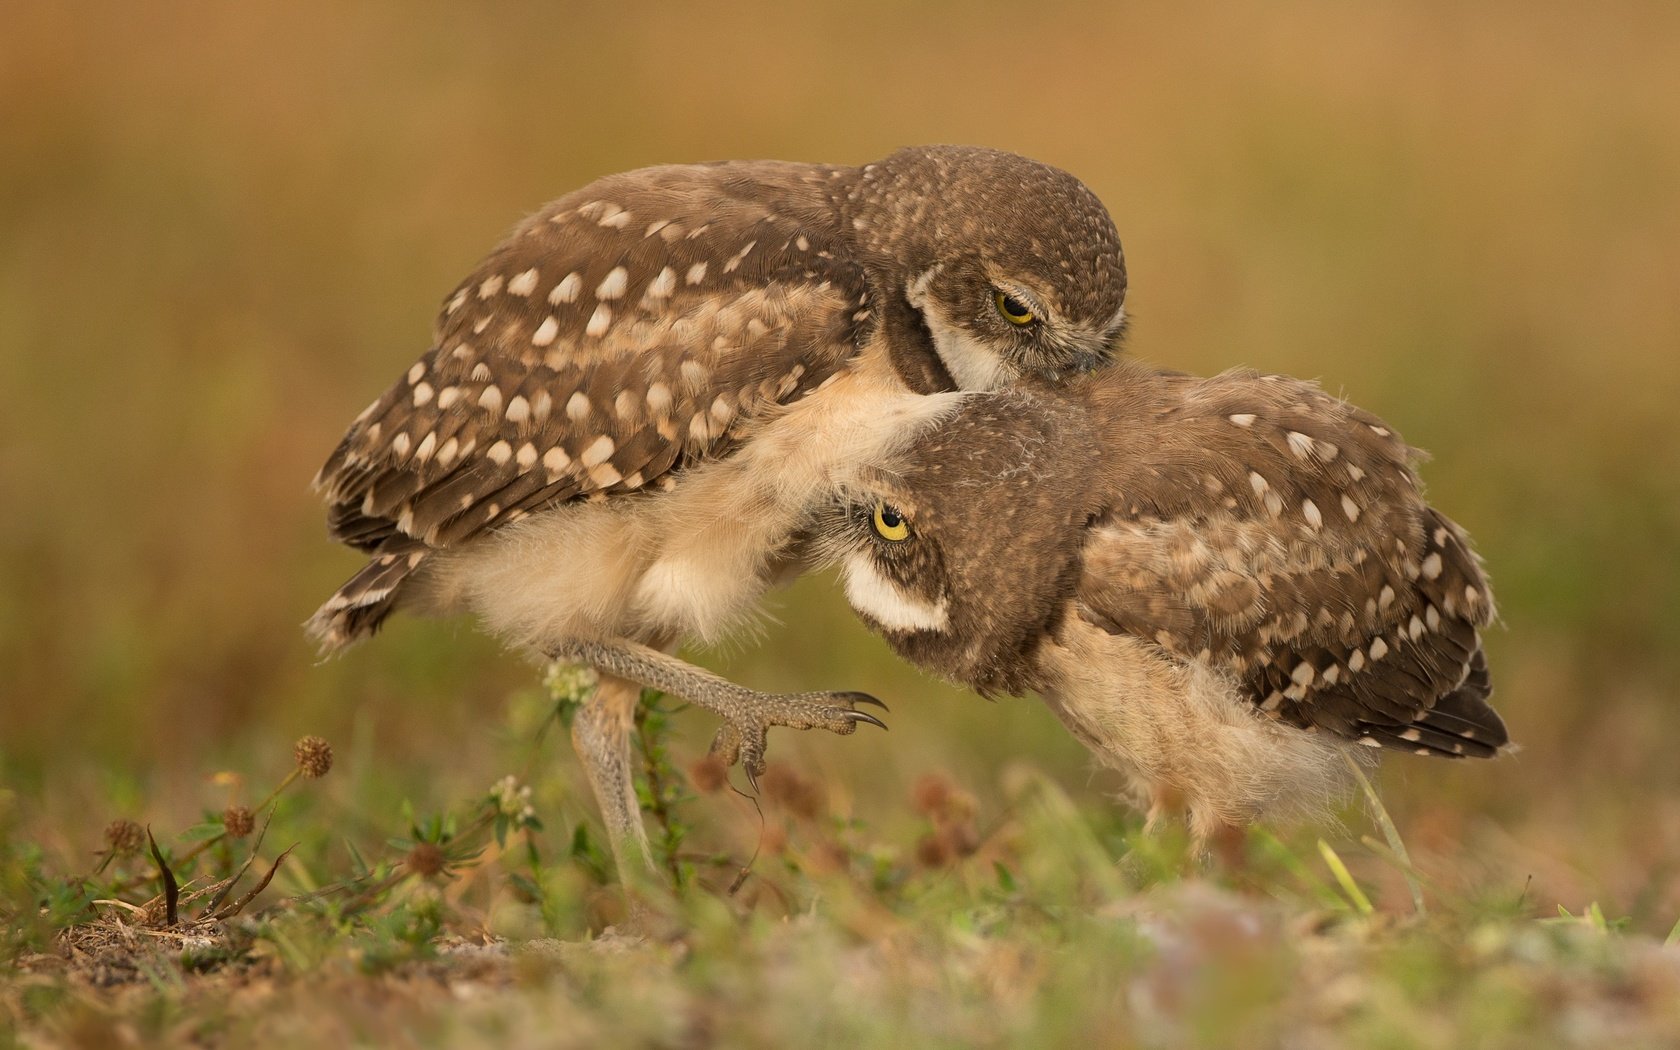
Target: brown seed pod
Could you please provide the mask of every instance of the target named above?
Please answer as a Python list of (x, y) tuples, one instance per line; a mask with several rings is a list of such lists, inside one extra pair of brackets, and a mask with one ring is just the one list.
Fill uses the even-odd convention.
[(111, 822), (105, 830), (105, 839), (110, 850), (116, 854), (127, 854), (138, 852), (145, 843), (145, 830), (137, 823), (123, 818)]
[(422, 842), (412, 847), (405, 857), (404, 863), (411, 871), (424, 877), (428, 877), (438, 874), (444, 869), (447, 859), (443, 850), (434, 843)]
[(319, 736), (310, 735), (302, 738), (295, 745), (294, 753), (297, 765), (304, 775), (311, 778), (321, 778), (330, 771), (333, 761), (333, 753), (330, 744)]
[(250, 835), (254, 829), (254, 814), (247, 806), (230, 806), (223, 811), (222, 822), (229, 838), (239, 839)]

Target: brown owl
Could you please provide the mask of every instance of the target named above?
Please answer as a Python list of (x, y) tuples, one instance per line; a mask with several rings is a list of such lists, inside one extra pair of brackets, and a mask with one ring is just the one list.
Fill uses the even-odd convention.
[(860, 694), (765, 695), (733, 686), (670, 655), (684, 640), (714, 641), (747, 616), (767, 586), (801, 568), (792, 541), (814, 506), (857, 465), (890, 454), (956, 403), (957, 393), (1082, 374), (1106, 360), (1124, 321), (1125, 271), (1119, 240), (1104, 206), (1072, 175), (1010, 153), (969, 147), (914, 147), (862, 167), (748, 161), (659, 167), (605, 177), (546, 206), (520, 224), (445, 300), (426, 353), (356, 419), (315, 480), (327, 500), (330, 533), (370, 560), (318, 610), (308, 627), (328, 652), (373, 633), (395, 609), (436, 614), (468, 611), (512, 644), (591, 665), (605, 677), (573, 728), (619, 859), (648, 854), (630, 779), (629, 727), (641, 685), (668, 690), (722, 716), (721, 751), (759, 772), (768, 725), (848, 731), (873, 717), (855, 709)]
[(1040, 383), (969, 398), (907, 450), (884, 460), (823, 519), (819, 542), (841, 567), (847, 597), (860, 616), (910, 661), (987, 694), (1040, 693), (1065, 724), (1104, 761), (1125, 772), (1152, 816), (1184, 806), (1198, 839), (1259, 819), (1313, 816), (1338, 799), (1344, 787), (1344, 753), (1386, 748), (1447, 757), (1491, 757), (1508, 743), (1506, 728), (1489, 704), (1490, 682), (1479, 634), (1494, 613), (1487, 581), (1462, 529), (1424, 501), (1413, 466), (1419, 455), (1381, 420), (1298, 379), (1240, 371), (1202, 379), (1126, 362), (1055, 388)]

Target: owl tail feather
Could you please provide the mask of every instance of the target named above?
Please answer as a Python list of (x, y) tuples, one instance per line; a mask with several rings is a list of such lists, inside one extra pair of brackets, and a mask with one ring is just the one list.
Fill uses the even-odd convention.
[(1510, 746), (1509, 733), (1502, 719), (1488, 702), (1493, 690), (1484, 652), (1478, 648), (1473, 655), (1465, 678), (1456, 689), (1437, 700), (1433, 708), (1418, 719), (1420, 724), (1427, 725), (1451, 734), (1471, 746), (1468, 753), (1479, 754), (1482, 749), (1494, 754)]
[(367, 564), (340, 587), (303, 626), (318, 645), (323, 656), (331, 655), (376, 632), (385, 620), (396, 608), (404, 581), (424, 560), (429, 550), (424, 544), (412, 540), (385, 544)]

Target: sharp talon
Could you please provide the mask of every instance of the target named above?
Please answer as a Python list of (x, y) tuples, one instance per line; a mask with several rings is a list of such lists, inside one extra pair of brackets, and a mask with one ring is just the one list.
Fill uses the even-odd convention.
[(872, 715), (865, 712), (853, 711), (842, 712), (844, 717), (854, 722), (865, 722), (876, 726), (884, 730), (888, 729), (887, 725)]
[(884, 702), (869, 694), (855, 691), (839, 693), (837, 697), (856, 704), (866, 704), (878, 707), (884, 710), (891, 711)]
[(755, 795), (760, 793), (756, 775), (750, 765), (743, 764), (744, 771), (750, 787)]

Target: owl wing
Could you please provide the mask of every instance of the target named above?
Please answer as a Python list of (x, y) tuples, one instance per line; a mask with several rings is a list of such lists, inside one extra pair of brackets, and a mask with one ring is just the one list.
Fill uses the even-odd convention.
[(1411, 464), (1417, 454), (1379, 420), (1298, 380), (1239, 372), (1216, 377), (1161, 414), (1162, 439), (1151, 453), (1128, 467), (1106, 509), (1091, 522), (1077, 586), (1080, 613), (1093, 624), (1153, 641), (1182, 660), (1203, 662), (1231, 676), (1259, 710), (1290, 723), (1381, 746), (1454, 755), (1490, 755), (1509, 740), (1504, 725), (1486, 702), (1491, 690), (1478, 632), (1492, 617), (1491, 594), (1463, 530), (1424, 502)]
[[(831, 215), (820, 207), (820, 186), (835, 169), (767, 162), (655, 168), (604, 178), (530, 216), (447, 299), (434, 329), (433, 347), (355, 421), (314, 481), (328, 503), (331, 535), (375, 558), (321, 610), (311, 627), (330, 647), (377, 625), (397, 584), (433, 550), (448, 547), (547, 505), (668, 485), (683, 465), (728, 453), (756, 418), (813, 391), (855, 355), (871, 318), (865, 274), (841, 249)], [(343, 613), (336, 628), (321, 618)]]

